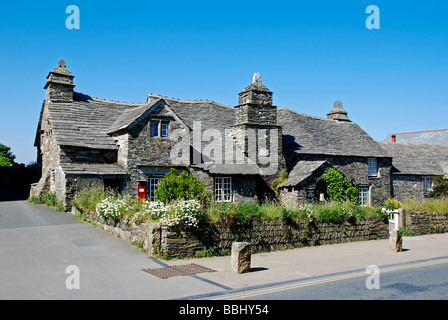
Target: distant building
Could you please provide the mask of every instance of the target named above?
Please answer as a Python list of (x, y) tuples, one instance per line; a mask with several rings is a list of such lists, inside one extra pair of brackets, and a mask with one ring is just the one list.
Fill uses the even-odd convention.
[(397, 143), (379, 142), (382, 147), (393, 159), (393, 165), (390, 173), (391, 179), (391, 196), (401, 200), (408, 198), (416, 198), (420, 200), (426, 197), (432, 186), (434, 176), (443, 176), (448, 179), (448, 146)]
[(389, 133), (387, 137), (382, 142), (392, 142), (410, 144), (420, 144), (439, 145), (443, 145), (448, 146), (448, 129), (434, 129), (436, 130), (431, 130), (415, 131), (407, 132)]

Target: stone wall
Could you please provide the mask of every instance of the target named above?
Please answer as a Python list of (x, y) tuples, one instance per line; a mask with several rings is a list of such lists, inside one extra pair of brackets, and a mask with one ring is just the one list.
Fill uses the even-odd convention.
[(194, 256), (197, 251), (205, 250), (203, 248), (216, 248), (222, 250), (230, 250), (233, 242), (240, 241), (251, 243), (252, 253), (273, 251), (282, 249), (347, 242), (380, 239), (385, 239), (389, 237), (388, 225), (378, 217), (371, 217), (353, 224), (346, 222), (341, 224), (327, 223), (313, 223), (307, 224), (303, 221), (296, 221), (284, 224), (282, 221), (256, 222), (249, 226), (225, 226), (221, 225), (207, 226), (201, 226), (198, 230), (187, 232), (179, 228), (162, 228), (161, 239), (161, 246), (165, 255), (176, 257)]
[(435, 233), (441, 233), (448, 232), (448, 214), (437, 214), (427, 213), (407, 212), (405, 221), (407, 226), (415, 235), (419, 235)]
[(395, 198), (400, 201), (404, 201), (405, 199), (412, 198), (420, 200), (423, 200), (425, 197), (423, 190), (423, 176), (403, 175), (399, 175), (393, 174), (395, 175), (391, 175), (391, 196)]
[[(151, 255), (162, 255), (172, 257), (194, 257), (196, 253), (212, 248), (229, 252), (233, 242), (249, 242), (253, 253), (266, 252), (299, 247), (381, 239), (387, 239), (389, 235), (389, 224), (377, 216), (372, 216), (354, 223), (346, 222), (338, 224), (325, 222), (309, 223), (302, 221), (256, 221), (247, 226), (229, 225), (202, 225), (196, 230), (187, 231), (178, 227), (162, 227), (157, 223), (145, 223), (138, 225), (126, 223), (121, 221), (117, 222), (105, 219), (92, 212), (87, 211), (83, 213), (87, 219), (93, 221), (101, 228), (127, 241), (138, 245)], [(411, 213), (405, 213), (406, 225), (417, 235), (435, 233), (448, 232), (448, 214)], [(73, 215), (79, 213), (74, 206), (72, 210)]]

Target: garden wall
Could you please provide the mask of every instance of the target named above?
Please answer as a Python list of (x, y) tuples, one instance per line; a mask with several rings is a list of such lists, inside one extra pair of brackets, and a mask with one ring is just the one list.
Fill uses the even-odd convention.
[(405, 222), (406, 220), (406, 225), (415, 235), (419, 235), (435, 233), (441, 233), (448, 232), (448, 214), (441, 214), (409, 212), (407, 212)]
[[(158, 223), (145, 223), (138, 225), (132, 225), (125, 222), (116, 222), (105, 219), (92, 212), (83, 213), (87, 219), (93, 221), (101, 228), (139, 247), (152, 255), (162, 255), (166, 257), (194, 257), (207, 249), (210, 254), (227, 251), (229, 254), (233, 241), (239, 241), (250, 242), (253, 253), (273, 251), (290, 248), (380, 239), (387, 239), (389, 235), (389, 225), (376, 215), (356, 222), (330, 223), (319, 222), (315, 223), (307, 223), (303, 221), (255, 221), (249, 225), (201, 225), (195, 230), (188, 232), (178, 227), (160, 227)], [(444, 214), (412, 213), (406, 213), (406, 225), (417, 235), (444, 232), (448, 232), (448, 215)], [(74, 207), (71, 213), (78, 213)]]

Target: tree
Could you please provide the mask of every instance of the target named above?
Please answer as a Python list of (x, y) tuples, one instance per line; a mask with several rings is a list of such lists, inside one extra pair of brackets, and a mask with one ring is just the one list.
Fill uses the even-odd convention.
[(11, 148), (4, 145), (0, 143), (0, 167), (9, 167), (14, 164), (15, 155), (12, 154), (10, 150)]
[(211, 197), (210, 193), (206, 191), (206, 184), (198, 181), (196, 176), (186, 171), (181, 171), (179, 175), (174, 168), (171, 168), (169, 173), (166, 174), (164, 178), (158, 183), (154, 192), (156, 202), (159, 201), (166, 203), (166, 204), (180, 199), (187, 200), (197, 200), (204, 204), (208, 203), (210, 201)]
[(358, 189), (336, 168), (330, 168), (325, 171), (324, 180), (327, 185), (327, 193), (330, 198), (335, 201), (344, 201), (349, 200), (355, 204), (359, 205)]

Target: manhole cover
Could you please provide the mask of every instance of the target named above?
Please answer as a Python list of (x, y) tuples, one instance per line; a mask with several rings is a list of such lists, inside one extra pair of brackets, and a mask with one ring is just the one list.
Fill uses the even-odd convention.
[(166, 279), (170, 277), (194, 275), (198, 273), (211, 272), (215, 272), (217, 271), (195, 264), (186, 265), (170, 266), (161, 268), (149, 269), (142, 269), (146, 272), (156, 276), (163, 279)]

